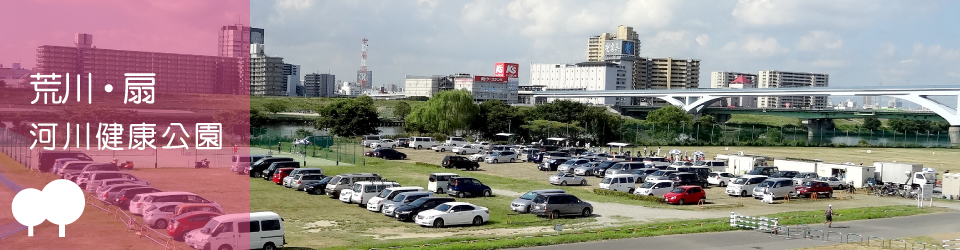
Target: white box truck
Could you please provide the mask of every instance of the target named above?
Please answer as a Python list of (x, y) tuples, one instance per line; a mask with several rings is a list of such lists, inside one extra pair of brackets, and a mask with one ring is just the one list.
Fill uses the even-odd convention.
[(923, 172), (923, 164), (915, 164), (891, 162), (875, 162), (874, 166), (880, 174), (880, 182), (890, 184), (894, 184), (901, 187), (908, 186), (914, 189), (919, 189), (921, 185), (928, 184), (936, 184), (936, 177), (934, 173)]
[(778, 158), (773, 161), (773, 166), (777, 167), (781, 171), (796, 171), (801, 173), (806, 172), (817, 172), (817, 161), (811, 160), (798, 159), (786, 158)]

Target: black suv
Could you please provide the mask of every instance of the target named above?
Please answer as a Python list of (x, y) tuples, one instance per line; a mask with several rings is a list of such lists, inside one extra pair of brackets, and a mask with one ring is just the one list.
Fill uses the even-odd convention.
[(289, 157), (264, 157), (250, 165), (250, 169), (249, 171), (250, 177), (262, 177), (262, 171), (268, 168), (271, 164), (275, 162), (290, 161), (294, 161), (294, 159)]
[(479, 167), (479, 163), (471, 161), (467, 158), (462, 156), (445, 156), (443, 160), (441, 165), (445, 168), (453, 168), (460, 169), (477, 170)]
[(677, 173), (670, 176), (669, 180), (671, 180), (676, 184), (673, 186), (683, 186), (690, 185), (703, 187), (705, 188), (707, 186), (707, 182), (704, 180), (699, 178), (698, 174), (692, 173), (685, 173)]
[(405, 159), (407, 158), (406, 154), (405, 154), (393, 149), (381, 149), (378, 151), (376, 151), (374, 156), (379, 158), (388, 159)]
[(423, 211), (432, 209), (444, 203), (451, 202), (455, 202), (456, 200), (450, 197), (424, 197), (416, 200), (410, 203), (411, 204), (402, 205), (394, 209), (394, 215), (398, 220), (403, 221), (409, 221), (413, 219), (418, 213)]
[(301, 168), (300, 162), (294, 161), (277, 161), (279, 162), (274, 162), (270, 164), (267, 168), (262, 171), (262, 176), (264, 180), (271, 180), (276, 170), (282, 168)]
[(550, 160), (542, 163), (538, 165), (538, 169), (542, 171), (557, 171), (558, 166), (562, 164), (568, 160), (566, 159), (552, 159)]

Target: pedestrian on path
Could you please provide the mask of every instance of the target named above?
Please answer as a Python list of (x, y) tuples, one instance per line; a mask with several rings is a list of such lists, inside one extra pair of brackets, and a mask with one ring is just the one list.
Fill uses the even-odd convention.
[(828, 227), (832, 227), (832, 214), (833, 216), (832, 204), (830, 205), (828, 205), (828, 207), (826, 211), (825, 210), (825, 215), (826, 219), (825, 224), (828, 224)]

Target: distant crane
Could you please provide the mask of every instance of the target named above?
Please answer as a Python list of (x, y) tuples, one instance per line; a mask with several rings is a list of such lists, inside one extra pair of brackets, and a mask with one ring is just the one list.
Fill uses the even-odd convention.
[(367, 56), (367, 46), (368, 39), (364, 38), (362, 40), (361, 54), (360, 69), (358, 77), (358, 83), (361, 90), (368, 89), (367, 68), (366, 62)]

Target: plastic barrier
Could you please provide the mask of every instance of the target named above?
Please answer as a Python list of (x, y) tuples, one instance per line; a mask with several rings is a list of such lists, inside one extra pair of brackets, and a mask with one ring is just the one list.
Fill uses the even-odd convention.
[(867, 246), (870, 246), (872, 238), (873, 239), (879, 239), (880, 243), (881, 243), (880, 245), (882, 248), (885, 240), (885, 239), (881, 237), (871, 236), (867, 238), (866, 243)]
[(845, 243), (850, 243), (850, 237), (853, 236), (857, 236), (859, 239), (859, 244), (862, 244), (864, 239), (862, 235), (852, 233), (848, 233), (846, 236), (846, 240)]
[(779, 222), (779, 218), (753, 217), (749, 216), (737, 215), (735, 212), (731, 212), (730, 219), (730, 226), (735, 227), (739, 227), (757, 230), (772, 231), (777, 229)]
[(950, 240), (943, 240), (941, 245), (941, 249), (960, 249), (960, 239), (954, 239)]

